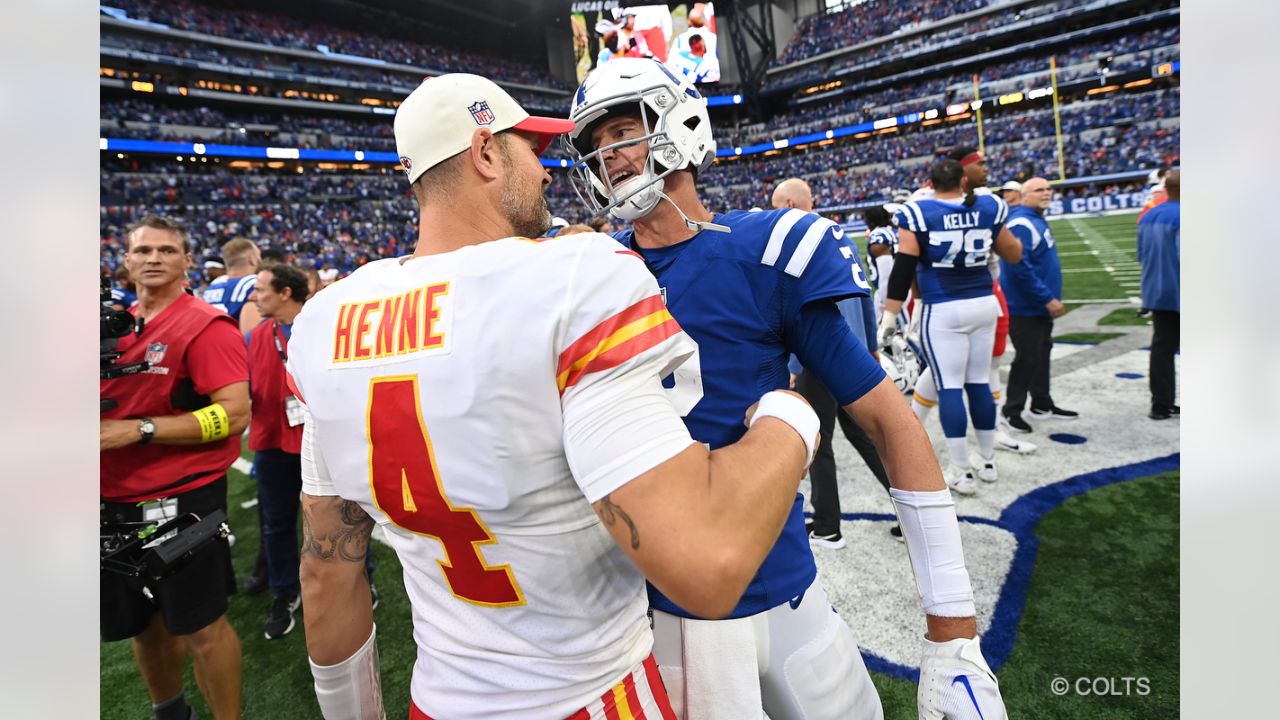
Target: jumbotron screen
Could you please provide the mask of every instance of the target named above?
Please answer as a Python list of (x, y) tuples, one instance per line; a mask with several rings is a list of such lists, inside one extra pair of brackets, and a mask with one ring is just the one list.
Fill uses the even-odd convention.
[(582, 82), (591, 70), (612, 59), (623, 57), (653, 57), (665, 63), (670, 69), (693, 79), (695, 83), (716, 82), (720, 80), (720, 65), (713, 3), (638, 4), (605, 0), (594, 2), (575, 2), (570, 8), (578, 82)]

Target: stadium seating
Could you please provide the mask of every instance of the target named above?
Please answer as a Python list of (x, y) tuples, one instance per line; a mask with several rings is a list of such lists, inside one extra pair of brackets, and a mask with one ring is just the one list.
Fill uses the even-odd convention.
[(550, 88), (564, 88), (544, 69), (503, 58), (481, 55), (450, 47), (422, 44), (384, 35), (372, 35), (299, 20), (288, 16), (241, 10), (232, 12), (197, 4), (186, 0), (112, 0), (111, 6), (127, 13), (129, 17), (184, 30), (281, 47), (313, 50), (322, 46), (333, 52), (372, 58), (444, 72), (473, 72), (497, 79)]
[[(243, 235), (277, 247), (304, 263), (330, 262), (344, 271), (375, 258), (404, 252), (416, 236), (416, 206), (401, 175), (388, 164), (330, 165), (289, 161), (255, 162), (104, 152), (101, 180), (101, 236), (103, 264), (114, 267), (122, 260), (121, 230), (150, 210), (172, 215), (188, 223), (202, 259), (232, 236)], [(565, 111), (568, 100), (562, 85), (540, 68), (392, 38), (369, 36), (280, 16), (245, 11), (217, 12), (188, 1), (129, 0), (115, 4), (131, 16), (207, 34), (259, 43), (265, 47), (233, 48), (213, 41), (178, 41), (155, 34), (134, 34), (103, 25), (103, 68), (128, 53), (167, 57), (147, 70), (160, 83), (182, 72), (179, 61), (214, 63), (230, 78), (254, 70), (330, 78), (383, 89), (386, 97), (401, 97), (417, 81), (415, 74), (290, 55), (264, 46), (313, 49), (318, 45), (353, 54), (369, 54), (432, 70), (468, 69), (543, 90), (511, 89), (523, 103), (544, 103)], [(802, 147), (721, 160), (698, 178), (712, 209), (764, 206), (775, 182), (790, 175), (808, 178), (820, 207), (837, 210), (836, 217), (919, 185), (937, 154), (959, 144), (978, 145), (976, 122), (967, 114)], [(391, 117), (320, 111), (315, 104), (291, 103), (283, 84), (261, 93), (277, 99), (272, 105), (239, 103), (232, 96), (214, 104), (178, 94), (151, 95), (104, 88), (100, 122), (103, 137), (315, 149), (394, 151)], [(779, 64), (908, 29), (900, 38), (806, 66), (794, 72), (826, 73), (965, 38), (1018, 21), (1051, 16), (1063, 9), (1058, 3), (989, 4), (981, 0), (953, 3), (870, 0), (837, 13), (804, 20)], [(1067, 179), (1136, 172), (1179, 162), (1179, 92), (1173, 80), (1137, 90), (1090, 95), (1081, 89), (1063, 98), (1060, 117)], [(797, 105), (780, 95), (763, 121), (745, 123), (737, 110), (712, 113), (718, 145), (726, 149), (857, 124), (972, 98), (972, 73), (936, 71), (896, 83), (890, 66), (883, 86)], [(993, 181), (1059, 174), (1054, 116), (1047, 100), (985, 110), (983, 134)], [(1111, 55), (1110, 73), (1130, 72), (1178, 57), (1179, 30), (1176, 25), (1123, 31), (1106, 38), (1073, 41), (1055, 49), (1061, 84), (1099, 77), (1098, 55)], [(1047, 86), (1047, 57), (1039, 52), (993, 61), (979, 68), (982, 97)], [(553, 213), (575, 222), (588, 219), (564, 173), (555, 171), (546, 199)], [(912, 36), (909, 29), (964, 13), (976, 13), (935, 32)], [(1065, 191), (1064, 195), (1125, 187), (1109, 180), (1106, 185)], [(770, 83), (794, 81), (781, 72)], [(709, 94), (740, 89), (712, 86)], [(877, 80), (874, 72), (854, 82)], [(554, 145), (548, 156), (564, 156)]]

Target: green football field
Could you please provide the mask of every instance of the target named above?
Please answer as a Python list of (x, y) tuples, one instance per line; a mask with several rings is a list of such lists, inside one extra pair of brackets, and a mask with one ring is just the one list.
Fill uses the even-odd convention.
[(1136, 257), (1136, 213), (1104, 217), (1052, 220), (1050, 224), (1062, 266), (1064, 285), (1063, 295), (1067, 304), (1086, 302), (1127, 302), (1129, 298), (1139, 296), (1140, 267)]
[[(1071, 499), (1047, 514), (1038, 527), (1039, 551), (1013, 654), (999, 674), (1010, 717), (1099, 719), (1174, 717), (1178, 708), (1178, 473), (1172, 473), (1114, 484)], [(267, 641), (261, 632), (270, 594), (232, 597), (229, 617), (241, 637), (244, 655), (245, 717), (279, 720), (318, 718), (300, 622), (283, 640)], [(375, 542), (381, 603), (376, 613), (384, 691), (389, 718), (407, 718), (409, 676), (414, 656), (409, 609), (394, 552)], [(149, 702), (126, 642), (101, 645), (101, 718), (122, 720), (149, 717)], [(241, 509), (240, 503), (255, 496), (253, 484), (244, 474), (231, 471), (230, 515), (237, 541), (232, 554), (240, 578), (252, 568), (258, 541), (255, 509)], [(1048, 683), (1054, 679), (1147, 677), (1147, 695), (1054, 695)], [(915, 718), (914, 684), (892, 677), (873, 673), (889, 720)], [(186, 681), (187, 697), (204, 719), (210, 717), (188, 669)]]

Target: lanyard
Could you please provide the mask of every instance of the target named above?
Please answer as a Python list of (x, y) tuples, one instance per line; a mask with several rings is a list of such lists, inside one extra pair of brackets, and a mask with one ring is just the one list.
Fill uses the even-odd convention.
[(273, 338), (277, 352), (283, 363), (287, 363), (287, 355), (281, 340), (281, 334), (278, 321), (273, 320)]

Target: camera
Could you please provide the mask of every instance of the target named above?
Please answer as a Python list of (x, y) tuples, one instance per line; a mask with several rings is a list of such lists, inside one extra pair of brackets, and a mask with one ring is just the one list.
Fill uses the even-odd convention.
[[(126, 311), (117, 310), (111, 307), (111, 292), (108, 280), (103, 277), (100, 290), (100, 380), (122, 377), (144, 371), (149, 367), (149, 362), (117, 363), (122, 353), (116, 349), (119, 339), (135, 333), (141, 334), (144, 322)], [(100, 413), (115, 407), (115, 401), (108, 398), (100, 398)]]
[(100, 531), (100, 570), (126, 576), (159, 580), (166, 576), (199, 550), (215, 540), (227, 538), (230, 532), (225, 511), (215, 510), (202, 518), (190, 512), (158, 525), (150, 523), (102, 523)]

